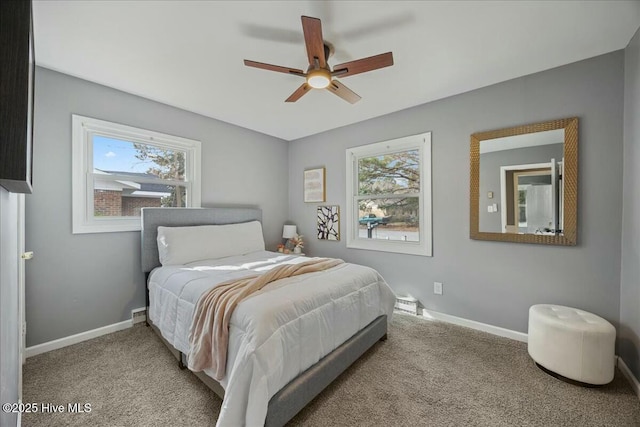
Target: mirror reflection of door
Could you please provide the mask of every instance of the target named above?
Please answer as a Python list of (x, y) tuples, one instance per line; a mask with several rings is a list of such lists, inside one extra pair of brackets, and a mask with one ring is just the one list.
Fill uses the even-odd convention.
[[(558, 234), (550, 230), (563, 229), (559, 223), (559, 210), (563, 200), (558, 198), (560, 192), (558, 186), (552, 186), (550, 200), (557, 205), (552, 208), (553, 216), (552, 220), (537, 220), (534, 212), (534, 222), (526, 220), (526, 199), (522, 202), (520, 207), (515, 207), (515, 201), (519, 198), (514, 196), (513, 176), (509, 174), (508, 191), (503, 191), (505, 179), (501, 175), (502, 167), (519, 172), (532, 171), (538, 169), (554, 170), (551, 164), (552, 159), (564, 159), (564, 129), (551, 130), (483, 140), (479, 147), (479, 206), (478, 213), (479, 231), (506, 234)], [(527, 182), (525, 178), (521, 185), (549, 184), (547, 175), (547, 182)], [(531, 189), (530, 199), (536, 191), (544, 191), (541, 189)], [(532, 202), (529, 207), (531, 211), (536, 203)], [(557, 182), (552, 175), (552, 182)], [(521, 215), (518, 210), (524, 211)], [(523, 188), (525, 195), (527, 190)]]
[(501, 192), (503, 196), (502, 203), (504, 207), (502, 218), (502, 229), (504, 233), (537, 234), (559, 234), (561, 230), (560, 218), (562, 217), (561, 203), (559, 203), (559, 196), (562, 192), (561, 168), (562, 162), (557, 164), (554, 158), (548, 163), (524, 165), (514, 165), (502, 167)]
[(530, 170), (521, 171), (513, 173), (513, 186), (515, 190), (513, 196), (515, 222), (518, 232), (523, 233), (536, 233), (543, 229), (548, 229), (555, 228), (551, 189), (552, 190), (551, 167), (546, 169)]
[[(575, 246), (577, 241), (577, 190), (578, 118), (574, 117), (473, 133), (470, 139), (470, 233), (471, 239), (521, 243), (530, 243)], [(541, 173), (537, 169), (545, 169), (547, 173)], [(509, 169), (509, 180), (505, 173)], [(547, 200), (543, 204), (537, 200)]]

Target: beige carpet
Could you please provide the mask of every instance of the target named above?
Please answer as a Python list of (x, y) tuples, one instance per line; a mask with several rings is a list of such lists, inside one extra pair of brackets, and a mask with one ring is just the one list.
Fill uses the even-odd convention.
[[(582, 388), (562, 382), (540, 371), (528, 356), (525, 344), (465, 328), (406, 315), (395, 315), (389, 330), (389, 340), (376, 345), (289, 423), (296, 426), (392, 426), (396, 425), (451, 426), (640, 426), (640, 401), (619, 371), (611, 384), (601, 388)], [(24, 401), (60, 404), (91, 403), (91, 413), (24, 414), (23, 426), (211, 426), (215, 424), (221, 401), (187, 370), (181, 371), (167, 349), (149, 328), (139, 325), (133, 328), (28, 359), (24, 373)]]

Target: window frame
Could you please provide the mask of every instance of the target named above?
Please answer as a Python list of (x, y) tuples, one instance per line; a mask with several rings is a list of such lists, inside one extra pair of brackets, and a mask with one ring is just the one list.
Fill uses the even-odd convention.
[[(115, 232), (141, 231), (140, 217), (115, 217), (104, 216), (97, 219), (94, 215), (94, 193), (93, 136), (98, 135), (130, 142), (141, 143), (167, 149), (173, 149), (185, 152), (185, 181), (162, 180), (168, 184), (185, 186), (187, 196), (186, 207), (201, 207), (201, 142), (162, 133), (73, 114), (72, 119), (72, 234)], [(115, 180), (126, 178), (131, 181), (131, 177), (113, 175), (108, 178)], [(146, 181), (142, 178), (136, 181)]]
[[(346, 248), (389, 252), (425, 256), (432, 256), (432, 195), (431, 132), (423, 133), (346, 149)], [(420, 169), (419, 214), (419, 242), (378, 240), (359, 237), (358, 228), (359, 213), (358, 204), (359, 197), (358, 164), (359, 159), (372, 157), (402, 151), (406, 151), (419, 149)], [(369, 198), (375, 198), (374, 194)]]

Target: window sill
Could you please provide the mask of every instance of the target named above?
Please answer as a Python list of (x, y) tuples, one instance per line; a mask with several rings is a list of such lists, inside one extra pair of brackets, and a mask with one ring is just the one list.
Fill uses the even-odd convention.
[(346, 247), (349, 249), (357, 249), (375, 251), (397, 253), (409, 255), (428, 256), (428, 257), (432, 256), (432, 248), (422, 243), (413, 243), (385, 241), (369, 241), (362, 239), (356, 239), (354, 240), (348, 241)]
[(108, 233), (111, 232), (123, 232), (140, 231), (141, 229), (140, 219), (138, 218), (134, 221), (127, 219), (114, 219), (110, 218), (109, 221), (102, 224), (98, 223), (86, 223), (74, 224), (72, 234)]

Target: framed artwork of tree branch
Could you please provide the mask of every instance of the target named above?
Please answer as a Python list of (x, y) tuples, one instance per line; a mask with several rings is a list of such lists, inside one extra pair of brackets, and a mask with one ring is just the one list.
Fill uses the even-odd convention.
[(318, 206), (317, 211), (317, 237), (321, 240), (325, 240), (340, 241), (340, 217), (339, 206), (334, 205), (332, 206)]

